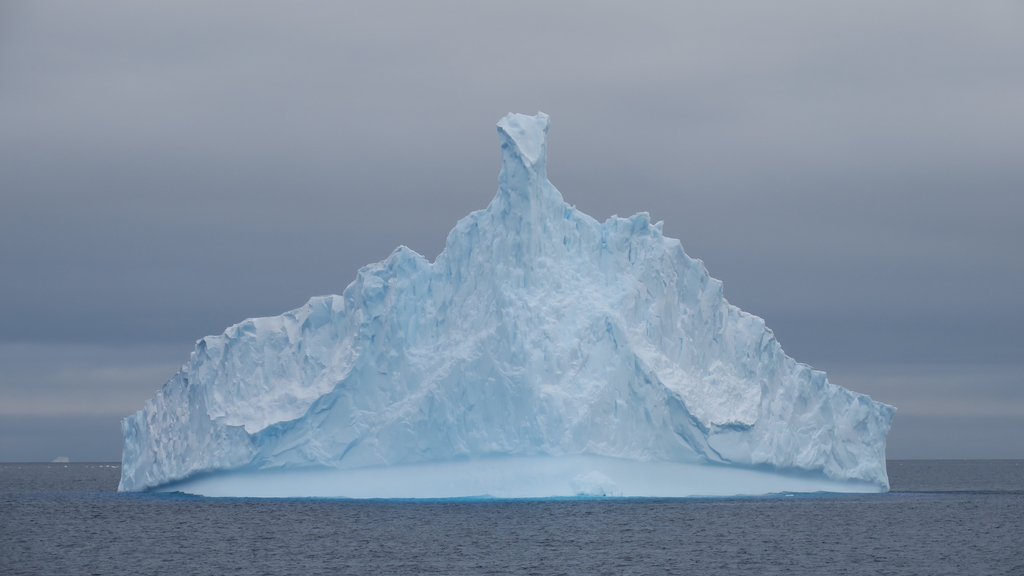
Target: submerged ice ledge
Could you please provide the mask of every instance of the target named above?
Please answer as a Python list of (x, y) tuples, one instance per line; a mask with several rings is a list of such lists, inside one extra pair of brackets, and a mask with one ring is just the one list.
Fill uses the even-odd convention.
[(125, 419), (121, 491), (143, 491), (170, 485), (215, 486), (220, 496), (287, 482), (301, 495), (407, 497), (572, 496), (576, 487), (609, 485), (608, 492), (651, 496), (757, 494), (781, 491), (886, 491), (885, 440), (895, 409), (828, 382), (825, 374), (788, 358), (763, 320), (728, 304), (718, 281), (645, 213), (599, 222), (565, 203), (546, 175), (548, 117), (511, 114), (497, 123), (503, 161), (497, 193), (488, 206), (459, 220), (434, 263), (402, 246), (384, 261), (363, 268), (343, 294), (313, 298), (305, 306), (277, 317), (250, 319), (199, 341), (187, 364), (139, 412)]
[(881, 486), (860, 481), (834, 481), (819, 474), (803, 471), (781, 472), (730, 466), (669, 462), (642, 462), (597, 456), (521, 457), (512, 456), (342, 470), (326, 468), (309, 468), (266, 470), (241, 470), (211, 473), (158, 488), (158, 492), (175, 492), (214, 497), (297, 498), (303, 497), (368, 499), (373, 498), (419, 499), (471, 498), (634, 497), (689, 497), (756, 496), (781, 493), (859, 493), (882, 492)]

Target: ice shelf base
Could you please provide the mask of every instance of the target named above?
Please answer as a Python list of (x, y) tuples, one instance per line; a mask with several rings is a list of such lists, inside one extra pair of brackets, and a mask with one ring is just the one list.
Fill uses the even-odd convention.
[(822, 475), (804, 471), (782, 472), (698, 463), (646, 462), (594, 456), (541, 457), (500, 457), (394, 466), (377, 466), (348, 470), (313, 468), (267, 470), (240, 470), (207, 474), (159, 488), (159, 492), (177, 492), (210, 497), (404, 499), (490, 498), (507, 499), (569, 497), (698, 497), (753, 496), (783, 493), (878, 493), (882, 487), (867, 482), (830, 480)]

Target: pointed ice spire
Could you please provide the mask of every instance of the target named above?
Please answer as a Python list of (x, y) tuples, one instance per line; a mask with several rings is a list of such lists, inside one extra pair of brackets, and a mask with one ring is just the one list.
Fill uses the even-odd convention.
[(540, 111), (535, 116), (511, 113), (497, 123), (497, 128), (500, 136), (503, 163), (499, 178), (499, 189), (496, 199), (503, 206), (503, 211), (521, 214), (528, 220), (535, 221), (541, 212), (556, 212), (560, 210), (563, 202), (561, 195), (546, 178), (546, 138), (550, 123), (548, 115)]
[(511, 113), (497, 123), (498, 131), (500, 135), (503, 154), (503, 164), (507, 165), (509, 161), (515, 159), (521, 161), (526, 168), (532, 168), (538, 173), (543, 175), (546, 162), (546, 138), (550, 123), (549, 116), (541, 111), (534, 117), (521, 114)]
[(562, 247), (562, 231), (560, 227), (566, 207), (561, 195), (546, 178), (546, 138), (550, 124), (548, 115), (540, 111), (535, 116), (510, 113), (497, 124), (501, 145), (503, 163), (499, 178), (499, 189), (488, 211), (498, 219), (504, 231), (500, 259), (507, 259), (506, 268), (522, 271), (519, 279), (524, 287), (533, 283), (533, 270), (539, 258), (550, 257)]

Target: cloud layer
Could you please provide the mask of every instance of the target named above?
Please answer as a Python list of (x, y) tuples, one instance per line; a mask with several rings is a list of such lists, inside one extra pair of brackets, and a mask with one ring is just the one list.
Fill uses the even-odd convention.
[[(192, 342), (247, 317), (279, 314), (318, 294), (341, 292), (358, 270), (403, 243), (433, 259), (457, 218), (486, 205), (494, 193), (500, 160), (493, 123), (509, 111), (551, 114), (549, 176), (569, 202), (598, 218), (647, 210), (724, 284), (729, 301), (768, 320), (789, 355), (822, 369), (898, 364), (930, 367), (905, 377), (928, 392), (896, 398), (911, 414), (919, 396), (980, 390), (996, 399), (1024, 388), (1024, 379), (958, 368), (933, 389), (923, 382), (941, 366), (1016, 366), (1022, 363), (1024, 247), (1024, 38), (1018, 33), (1024, 10), (1019, 3), (872, 2), (846, 6), (794, 2), (750, 4), (478, 3), (273, 4), (180, 2), (167, 4), (33, 2), (0, 6), (0, 171), (4, 178), (0, 216), (0, 341), (9, 355), (2, 392), (7, 414), (59, 414), (52, 397), (77, 398), (83, 385), (114, 392), (143, 363), (147, 389), (170, 364), (184, 362)], [(101, 357), (109, 379), (75, 359), (89, 345), (122, 351)], [(886, 385), (864, 383), (879, 400), (900, 387), (886, 372), (864, 367)], [(177, 360), (147, 356), (153, 348), (182, 351)], [(81, 413), (104, 410), (82, 401)]]

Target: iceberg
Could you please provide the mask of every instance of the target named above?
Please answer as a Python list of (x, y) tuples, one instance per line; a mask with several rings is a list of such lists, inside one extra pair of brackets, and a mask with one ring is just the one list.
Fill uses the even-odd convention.
[(825, 374), (788, 357), (762, 319), (727, 303), (719, 283), (646, 213), (600, 222), (568, 205), (546, 176), (548, 115), (533, 116), (510, 114), (498, 122), (502, 161), (497, 194), (487, 207), (459, 220), (434, 263), (402, 245), (383, 261), (363, 268), (341, 295), (315, 297), (298, 309), (276, 317), (249, 319), (198, 342), (187, 363), (141, 410), (123, 421), (124, 446), (119, 491), (175, 491), (214, 496), (299, 496), (375, 498), (717, 496), (787, 492), (886, 492), (885, 439), (896, 409), (828, 382)]

